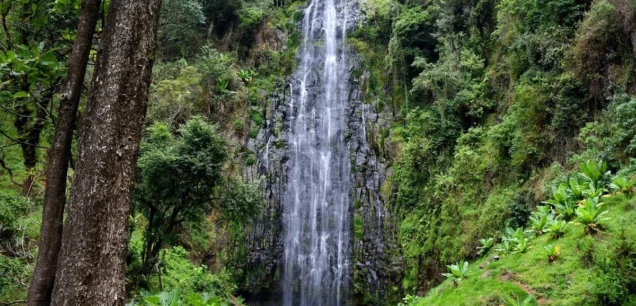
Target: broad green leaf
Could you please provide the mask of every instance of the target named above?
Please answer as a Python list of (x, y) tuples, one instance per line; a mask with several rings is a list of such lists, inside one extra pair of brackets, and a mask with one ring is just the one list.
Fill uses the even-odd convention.
[(29, 97), (29, 94), (27, 92), (22, 91), (15, 93), (13, 96), (13, 98), (17, 98), (16, 99), (20, 98), (24, 98)]

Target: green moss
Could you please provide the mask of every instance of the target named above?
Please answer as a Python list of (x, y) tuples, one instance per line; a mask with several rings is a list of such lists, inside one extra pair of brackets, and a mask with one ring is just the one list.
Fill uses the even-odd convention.
[(364, 234), (364, 226), (362, 216), (358, 215), (357, 214), (354, 218), (354, 236), (356, 240), (360, 240), (363, 238)]

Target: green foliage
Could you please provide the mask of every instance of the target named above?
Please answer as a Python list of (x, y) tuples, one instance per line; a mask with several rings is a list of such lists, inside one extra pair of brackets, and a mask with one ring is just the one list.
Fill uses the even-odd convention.
[(516, 244), (513, 250), (515, 254), (516, 253), (524, 253), (528, 250), (529, 246), (529, 240), (528, 238), (524, 238), (522, 239), (518, 239), (514, 242), (516, 242)]
[[(248, 224), (254, 217), (260, 213), (265, 204), (265, 201), (262, 192), (260, 180), (249, 182), (245, 182), (242, 178), (233, 177), (226, 180), (218, 193), (220, 196), (216, 201), (221, 213), (223, 220), (237, 224)], [(251, 164), (248, 160), (247, 165)]]
[(264, 122), (263, 116), (261, 112), (252, 110), (250, 112), (250, 117), (254, 124), (254, 125), (258, 127), (263, 126)]
[[(575, 194), (582, 196), (583, 190), (579, 188), (579, 186), (576, 179), (570, 177), (570, 186), (575, 186), (571, 189), (564, 183), (560, 184), (558, 188), (554, 189), (553, 187), (553, 198), (549, 200), (543, 202), (552, 206), (556, 212), (561, 217), (566, 221), (571, 220), (575, 215), (575, 201), (576, 197)], [(544, 207), (549, 209), (549, 206)]]
[(505, 239), (497, 246), (496, 250), (499, 255), (503, 255), (512, 253), (514, 250), (515, 244), (513, 241), (506, 239)]
[(553, 239), (557, 239), (561, 237), (566, 233), (567, 221), (563, 220), (551, 220), (551, 221), (547, 226), (547, 232), (550, 232)]
[(148, 114), (148, 119), (152, 122), (165, 122), (172, 128), (176, 129), (182, 124), (191, 119), (193, 115), (197, 113), (199, 99), (203, 90), (200, 84), (202, 76), (198, 69), (192, 66), (186, 66), (181, 68), (178, 76), (173, 79), (165, 79), (158, 82), (152, 89), (149, 101)]
[(549, 223), (555, 220), (555, 216), (551, 213), (547, 213), (544, 209), (544, 211), (539, 210), (539, 211), (532, 213), (530, 218), (532, 229), (534, 230), (534, 234), (538, 236), (548, 231), (546, 228)]
[(518, 297), (515, 298), (507, 297), (507, 305), (510, 306), (528, 306), (532, 305), (536, 302), (533, 296), (529, 295), (524, 299), (522, 300)]
[(208, 84), (208, 88), (216, 84), (218, 80), (229, 80), (233, 78), (233, 67), (235, 60), (234, 58), (227, 54), (219, 51), (210, 45), (204, 45), (197, 59), (197, 67), (204, 75), (204, 81)]
[(224, 298), (229, 298), (231, 293), (236, 289), (230, 280), (230, 276), (227, 271), (221, 271), (215, 274), (210, 274), (207, 270), (207, 266), (194, 266), (188, 259), (186, 250), (181, 247), (176, 247), (162, 251), (161, 258), (164, 263), (162, 279), (165, 290), (170, 290), (179, 289), (185, 293), (208, 292), (214, 296), (218, 296)]
[(569, 200), (561, 204), (557, 204), (554, 206), (556, 211), (560, 217), (562, 217), (566, 222), (572, 220), (575, 216), (575, 206), (573, 201)]
[(260, 24), (264, 18), (265, 14), (263, 7), (252, 5), (244, 7), (240, 12), (239, 10), (240, 26), (241, 27), (248, 31), (254, 31)]
[(9, 303), (15, 300), (23, 299), (26, 295), (25, 289), (22, 284), (26, 282), (30, 279), (32, 272), (32, 268), (24, 261), (19, 258), (12, 258), (4, 255), (0, 255), (0, 280), (0, 303)]
[(596, 121), (588, 123), (581, 131), (578, 138), (585, 146), (585, 151), (581, 154), (580, 158), (585, 160), (585, 158), (600, 159), (606, 160), (615, 167), (619, 164), (628, 164), (630, 158), (636, 157), (636, 131), (632, 128), (636, 122), (636, 100), (627, 95), (617, 95), (611, 98), (609, 106), (604, 110)]
[(627, 177), (621, 176), (617, 176), (612, 182), (611, 186), (615, 191), (623, 193), (627, 196), (630, 197), (633, 195), (634, 191), (634, 186), (636, 183), (633, 179)]
[[(593, 250), (592, 260), (595, 265), (597, 275), (592, 279), (593, 287), (593, 293), (603, 305), (613, 305), (628, 304), (634, 301), (633, 290), (631, 289), (636, 283), (636, 275), (633, 270), (636, 265), (636, 258), (633, 254), (636, 249), (635, 241), (636, 235), (633, 224), (633, 205), (626, 216), (625, 212), (612, 223), (613, 227), (610, 229), (611, 237), (609, 243), (605, 244), (601, 244), (595, 243)], [(626, 198), (614, 197), (609, 200), (614, 206)]]
[(206, 24), (206, 16), (204, 15), (202, 3), (198, 0), (163, 0), (161, 9), (159, 30), (157, 39), (159, 43), (161, 55), (167, 59), (175, 59), (179, 57), (190, 57), (198, 48), (203, 40), (200, 34), (200, 30)]
[(577, 175), (573, 175), (568, 181), (569, 186), (565, 186), (563, 187), (569, 188), (569, 193), (573, 196), (575, 200), (579, 200), (584, 198), (584, 196), (585, 184), (579, 182), (579, 176)]
[(469, 266), (468, 262), (464, 261), (463, 263), (459, 263), (452, 265), (448, 265), (448, 271), (451, 273), (443, 273), (442, 275), (453, 281), (456, 284), (467, 278), (469, 274), (468, 271)]
[(6, 191), (0, 191), (0, 304), (26, 299), (26, 287), (32, 275), (33, 269), (33, 259), (37, 254), (37, 243), (40, 234), (41, 214), (42, 206), (30, 199), (19, 195), (10, 189)]
[(166, 126), (158, 123), (149, 129), (149, 134), (141, 146), (141, 155), (138, 162), (138, 182), (134, 192), (134, 202), (136, 207), (148, 219), (148, 225), (145, 231), (144, 241), (145, 245), (142, 253), (144, 274), (150, 273), (164, 244), (171, 245), (176, 242), (176, 226), (185, 222), (200, 221), (212, 208), (212, 191), (222, 181), (221, 170), (227, 156), (225, 140), (218, 135), (215, 128), (198, 117), (189, 121), (179, 129), (180, 137), (173, 137)]
[(544, 250), (548, 260), (548, 262), (552, 263), (553, 262), (557, 260), (561, 255), (561, 248), (558, 246), (550, 245), (546, 245), (548, 246), (544, 246)]
[(479, 254), (482, 255), (486, 253), (493, 247), (494, 243), (494, 239), (492, 238), (489, 238), (485, 239), (480, 239), (479, 241), (481, 245), (482, 246), (478, 247), (479, 251)]
[[(229, 302), (236, 287), (231, 283), (229, 275), (226, 271), (221, 271), (213, 275), (207, 271), (207, 267), (203, 266), (198, 267), (192, 264), (187, 257), (188, 253), (181, 247), (176, 247), (162, 251), (161, 257), (164, 264), (162, 268), (161, 282), (165, 291), (155, 294), (146, 294), (135, 300), (130, 304), (135, 305), (170, 305), (182, 305), (221, 306), (230, 305)], [(159, 275), (153, 281), (159, 281)]]
[[(64, 72), (57, 58), (55, 50), (46, 50), (44, 41), (34, 46), (30, 47), (26, 45), (15, 45), (16, 50), (9, 51), (0, 55), (0, 72), (5, 75), (13, 74), (17, 77), (24, 77), (28, 80), (36, 80), (40, 82), (44, 82), (43, 86), (50, 85), (55, 78), (62, 76)], [(13, 98), (24, 98), (29, 96), (29, 92), (21, 91), (13, 93)], [(32, 82), (31, 85), (33, 90), (40, 83)], [(5, 83), (4, 86), (9, 85)]]
[(28, 200), (12, 192), (0, 192), (0, 237), (6, 235), (11, 235), (11, 233), (17, 230), (19, 217), (24, 216), (29, 209)]
[(585, 225), (585, 232), (589, 234), (595, 233), (603, 226), (599, 223), (607, 220), (607, 219), (603, 216), (609, 212), (604, 208), (603, 204), (598, 202), (598, 199), (590, 198), (584, 200), (580, 206), (576, 209), (576, 213), (577, 217), (576, 221), (584, 225)]
[(579, 165), (580, 170), (583, 177), (588, 180), (592, 188), (597, 188), (595, 189), (601, 188), (601, 180), (610, 173), (607, 170), (607, 163), (603, 161), (598, 163), (588, 159), (588, 161)]
[(247, 84), (251, 83), (254, 75), (255, 74), (254, 71), (250, 70), (241, 70), (238, 72), (238, 76), (240, 80), (246, 84)]

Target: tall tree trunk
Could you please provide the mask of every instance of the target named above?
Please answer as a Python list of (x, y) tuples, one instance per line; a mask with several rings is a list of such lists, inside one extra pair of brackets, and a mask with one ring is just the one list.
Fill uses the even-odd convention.
[(48, 153), (49, 161), (46, 177), (46, 182), (42, 222), (37, 261), (29, 289), (28, 306), (46, 306), (50, 304), (57, 264), (62, 238), (64, 208), (66, 201), (66, 185), (68, 168), (71, 152), (73, 129), (75, 123), (91, 47), (96, 24), (99, 17), (99, 7), (102, 0), (83, 0), (81, 7), (81, 14), (78, 26), (76, 38), (69, 62), (69, 68), (60, 103), (60, 107), (56, 124), (53, 143)]
[(127, 247), (127, 231), (138, 150), (146, 111), (146, 106), (156, 44), (156, 36), (161, 0), (112, 0), (110, 5), (98, 59), (87, 108), (80, 133), (79, 152), (69, 205), (53, 292), (52, 305), (124, 305), (125, 293), (125, 258)]

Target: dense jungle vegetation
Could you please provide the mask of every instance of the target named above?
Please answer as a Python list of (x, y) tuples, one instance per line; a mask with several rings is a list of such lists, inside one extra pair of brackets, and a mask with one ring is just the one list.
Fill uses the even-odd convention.
[[(369, 291), (362, 277), (353, 276), (355, 305), (636, 305), (636, 118), (636, 0), (365, 0), (360, 5), (364, 18), (348, 39), (362, 62), (353, 73), (359, 80), (365, 103), (392, 116), (391, 129), (368, 123), (368, 140), (376, 155), (394, 170), (381, 191), (396, 222), (394, 236), (398, 244), (388, 256), (401, 264), (382, 296)], [(302, 39), (298, 28), (307, 2), (287, 0), (163, 0), (157, 33), (157, 47), (132, 192), (132, 210), (128, 218), (125, 282), (126, 302), (132, 305), (243, 305), (250, 276), (243, 263), (249, 255), (244, 246), (254, 219), (265, 206), (260, 179), (251, 168), (259, 157), (245, 145), (264, 128), (269, 96), (283, 88), (297, 65), (296, 55)], [(0, 305), (25, 304), (36, 264), (51, 149), (80, 14), (80, 0), (0, 0)], [(65, 189), (70, 193), (94, 74), (112, 1), (101, 1), (72, 137)], [(354, 221), (356, 238), (364, 225)]]

